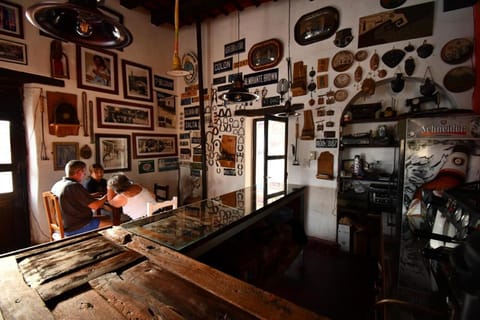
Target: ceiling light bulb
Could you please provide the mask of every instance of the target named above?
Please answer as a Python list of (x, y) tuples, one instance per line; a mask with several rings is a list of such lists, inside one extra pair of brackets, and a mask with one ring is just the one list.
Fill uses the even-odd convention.
[(91, 36), (93, 32), (93, 28), (92, 27), (87, 21), (83, 19), (79, 19), (77, 22), (76, 29), (77, 34), (83, 37), (89, 37)]

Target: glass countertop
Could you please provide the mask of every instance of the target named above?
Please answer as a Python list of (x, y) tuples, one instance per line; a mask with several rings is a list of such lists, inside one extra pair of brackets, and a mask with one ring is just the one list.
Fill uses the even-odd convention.
[(153, 216), (131, 221), (120, 225), (132, 233), (168, 247), (175, 250), (180, 251), (197, 242), (238, 223), (249, 216), (259, 211), (270, 204), (289, 195), (302, 188), (304, 186), (288, 185), (284, 191), (264, 201), (264, 196), (263, 189), (255, 187), (248, 187), (235, 191), (210, 199), (203, 200), (163, 213), (154, 214)]

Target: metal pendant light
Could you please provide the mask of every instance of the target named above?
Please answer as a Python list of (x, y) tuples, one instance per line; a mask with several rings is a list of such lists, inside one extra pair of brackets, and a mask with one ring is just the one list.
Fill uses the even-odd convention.
[(103, 14), (96, 6), (104, 0), (70, 0), (65, 3), (50, 1), (41, 2), (33, 5), (26, 10), (26, 17), (28, 21), (36, 27), (52, 37), (65, 41), (79, 44), (87, 47), (98, 48), (122, 48), (128, 46), (132, 41), (132, 36), (128, 29), (120, 23), (112, 18)]
[[(236, 103), (247, 102), (260, 99), (257, 94), (251, 93), (244, 87), (244, 82), (241, 75), (239, 71), (240, 64), (239, 63), (239, 54), (237, 54), (237, 62), (238, 68), (237, 75), (231, 87), (227, 93), (225, 93), (220, 97), (223, 101)], [(239, 32), (240, 24), (240, 14), (241, 13), (237, 12), (237, 18), (238, 16), (237, 25), (237, 39), (240, 40), (240, 30)]]
[(184, 70), (178, 53), (179, 49), (179, 0), (175, 0), (174, 25), (175, 24), (174, 47), (174, 52), (172, 62), (173, 66), (171, 70), (167, 71), (167, 74), (171, 76), (178, 77), (186, 76), (190, 74), (189, 70)]

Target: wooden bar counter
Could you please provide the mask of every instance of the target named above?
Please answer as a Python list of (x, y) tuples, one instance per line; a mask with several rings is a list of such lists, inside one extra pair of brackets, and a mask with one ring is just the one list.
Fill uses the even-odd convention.
[[(0, 319), (216, 319), (327, 319), (200, 262), (188, 256), (207, 252), (226, 239), (246, 228), (250, 219), (256, 220), (291, 197), (295, 199), (303, 198), (304, 188), (300, 186), (255, 211), (247, 202), (237, 208), (225, 205), (232, 202), (231, 194), (208, 200), (213, 202), (207, 206), (221, 205), (223, 211), (217, 210), (218, 214), (231, 210), (239, 214), (235, 219), (222, 225), (219, 221), (199, 229), (199, 220), (193, 225), (199, 238), (182, 243), (183, 252), (163, 243), (151, 235), (141, 235), (138, 228), (134, 233), (131, 225), (116, 226), (96, 232), (92, 232), (6, 254), (0, 257)], [(183, 220), (182, 209), (135, 221), (136, 224), (144, 219), (142, 226), (148, 229), (149, 224), (173, 217), (172, 212)], [(179, 238), (187, 229), (175, 229)], [(240, 204), (240, 193), (236, 192), (235, 204)], [(207, 229), (212, 226), (211, 232), (202, 234), (197, 231)], [(249, 213), (241, 217), (239, 212)], [(172, 239), (167, 233), (164, 239)], [(209, 221), (214, 221), (215, 216), (211, 216)], [(160, 234), (163, 228), (156, 228)]]

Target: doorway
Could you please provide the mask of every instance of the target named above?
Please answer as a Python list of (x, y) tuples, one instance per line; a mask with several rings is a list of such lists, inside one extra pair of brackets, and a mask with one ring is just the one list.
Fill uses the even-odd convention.
[(270, 117), (266, 117), (261, 119), (254, 119), (254, 165), (253, 172), (255, 185), (264, 187), (264, 199), (273, 197), (284, 191), (287, 180), (287, 131), (288, 125), (287, 118)]
[(19, 88), (0, 85), (0, 95), (2, 98), (0, 105), (0, 135), (2, 139), (0, 146), (0, 253), (14, 250), (25, 247), (30, 245), (30, 227), (29, 223), (28, 184), (27, 166), (26, 137), (24, 122), (24, 116), (22, 102), (22, 96)]

